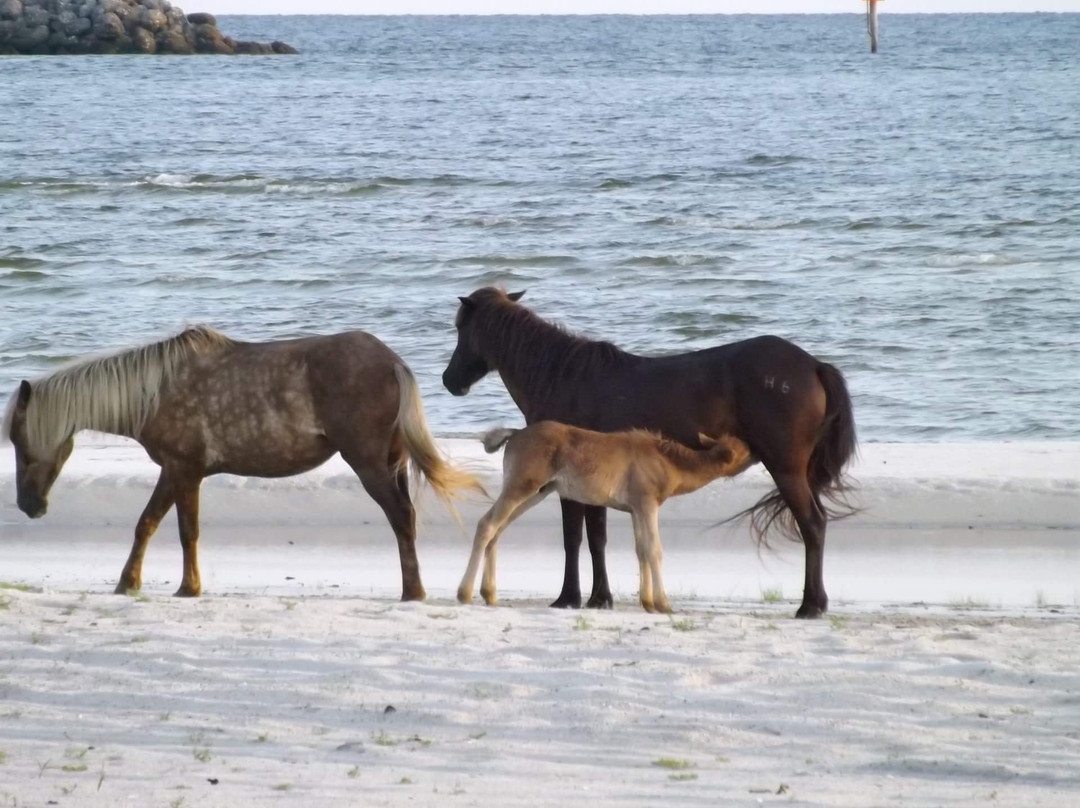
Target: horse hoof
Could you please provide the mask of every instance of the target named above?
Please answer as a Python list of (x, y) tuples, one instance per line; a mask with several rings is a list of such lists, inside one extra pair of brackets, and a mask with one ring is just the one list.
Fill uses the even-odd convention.
[(472, 597), (472, 592), (459, 591), (457, 594), (457, 600), (462, 604), (467, 605), (471, 603)]
[(816, 619), (821, 617), (827, 612), (827, 606), (821, 606), (810, 604), (804, 602), (797, 611), (795, 615), (796, 619)]
[(409, 592), (403, 592), (402, 599), (401, 597), (402, 602), (417, 601), (424, 601), (426, 598), (426, 592), (422, 589)]
[(121, 595), (128, 595), (138, 593), (141, 589), (141, 584), (139, 583), (127, 584), (120, 581), (114, 590), (114, 594)]
[(613, 610), (613, 598), (611, 593), (600, 595), (593, 595), (587, 602), (586, 607), (592, 609), (600, 609)]
[(201, 596), (201, 588), (192, 589), (182, 586), (174, 593), (174, 597), (178, 597), (193, 598)]
[(550, 604), (550, 608), (573, 609), (581, 609), (581, 599), (580, 595), (573, 597), (572, 596), (560, 595), (555, 601)]

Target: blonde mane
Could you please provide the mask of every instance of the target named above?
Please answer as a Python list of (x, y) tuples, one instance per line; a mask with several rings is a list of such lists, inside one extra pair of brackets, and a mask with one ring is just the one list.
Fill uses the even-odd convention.
[[(182, 363), (192, 356), (217, 352), (236, 344), (230, 338), (206, 326), (196, 326), (168, 339), (109, 355), (79, 361), (31, 382), (32, 392), (26, 415), (26, 437), (31, 451), (50, 451), (75, 432), (86, 429), (137, 437), (146, 421), (157, 409), (161, 390)], [(8, 403), (0, 436), (10, 441), (13, 415), (18, 395), (17, 391)]]

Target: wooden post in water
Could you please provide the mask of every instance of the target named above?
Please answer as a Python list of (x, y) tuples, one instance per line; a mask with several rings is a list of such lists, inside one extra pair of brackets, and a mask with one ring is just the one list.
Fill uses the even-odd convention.
[(878, 53), (878, 28), (877, 5), (878, 0), (866, 0), (867, 4), (867, 25), (870, 38), (870, 47), (872, 55)]

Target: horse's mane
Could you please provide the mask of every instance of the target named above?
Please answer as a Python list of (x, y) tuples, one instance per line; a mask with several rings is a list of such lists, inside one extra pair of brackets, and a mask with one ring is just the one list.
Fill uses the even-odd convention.
[[(49, 450), (77, 430), (86, 429), (137, 436), (145, 422), (157, 409), (161, 389), (181, 364), (191, 356), (216, 352), (236, 344), (230, 338), (204, 325), (187, 329), (174, 337), (113, 354), (81, 360), (31, 382), (32, 392), (26, 415), (27, 441), (32, 449)], [(17, 391), (8, 403), (0, 434), (1, 439), (10, 440), (15, 405), (18, 397)]]
[(592, 340), (571, 332), (563, 326), (543, 319), (525, 307), (508, 302), (500, 295), (478, 296), (474, 293), (472, 299), (478, 305), (475, 314), (476, 328), (481, 332), (485, 345), (498, 354), (500, 363), (514, 368), (520, 375), (521, 381), (532, 389), (587, 376), (596, 371), (641, 359), (608, 342)]

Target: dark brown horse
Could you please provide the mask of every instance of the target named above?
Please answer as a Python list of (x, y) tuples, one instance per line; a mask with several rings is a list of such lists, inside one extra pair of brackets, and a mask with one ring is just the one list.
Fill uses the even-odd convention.
[[(850, 399), (841, 372), (782, 338), (764, 336), (704, 350), (661, 357), (643, 357), (624, 352), (612, 344), (585, 339), (545, 321), (518, 303), (522, 293), (508, 294), (495, 288), (483, 288), (462, 299), (456, 320), (459, 341), (442, 379), (453, 395), (463, 395), (488, 372), (497, 371), (528, 424), (548, 419), (602, 432), (646, 428), (696, 448), (699, 435), (733, 434), (744, 441), (772, 476), (777, 488), (745, 512), (759, 541), (774, 524), (805, 545), (805, 586), (797, 617), (818, 617), (828, 609), (822, 567), (827, 518), (832, 514), (822, 499), (843, 500), (842, 471), (856, 449), (856, 435)], [(553, 607), (580, 607), (581, 601), (578, 556), (585, 523), (593, 562), (593, 588), (587, 606), (611, 607), (612, 601), (605, 565), (606, 510), (562, 499), (562, 509), (566, 562), (563, 589)]]
[(407, 461), (448, 504), (461, 488), (480, 488), (475, 478), (443, 460), (428, 430), (415, 378), (403, 360), (375, 337), (359, 331), (319, 337), (263, 343), (244, 343), (200, 326), (170, 339), (105, 357), (83, 361), (30, 383), (24, 380), (9, 405), (0, 436), (14, 443), (18, 508), (34, 519), (46, 514), (48, 492), (71, 453), (75, 434), (85, 428), (135, 438), (162, 469), (157, 484), (136, 526), (134, 544), (115, 591), (139, 590), (146, 547), (161, 520), (175, 503), (183, 555), (183, 574), (177, 596), (198, 596), (202, 590), (197, 557), (199, 489), (204, 477), (221, 473), (262, 477), (283, 477), (311, 470), (339, 452), (387, 517), (398, 541), (404, 600), (424, 599), (415, 546), (415, 512), (409, 496)]

